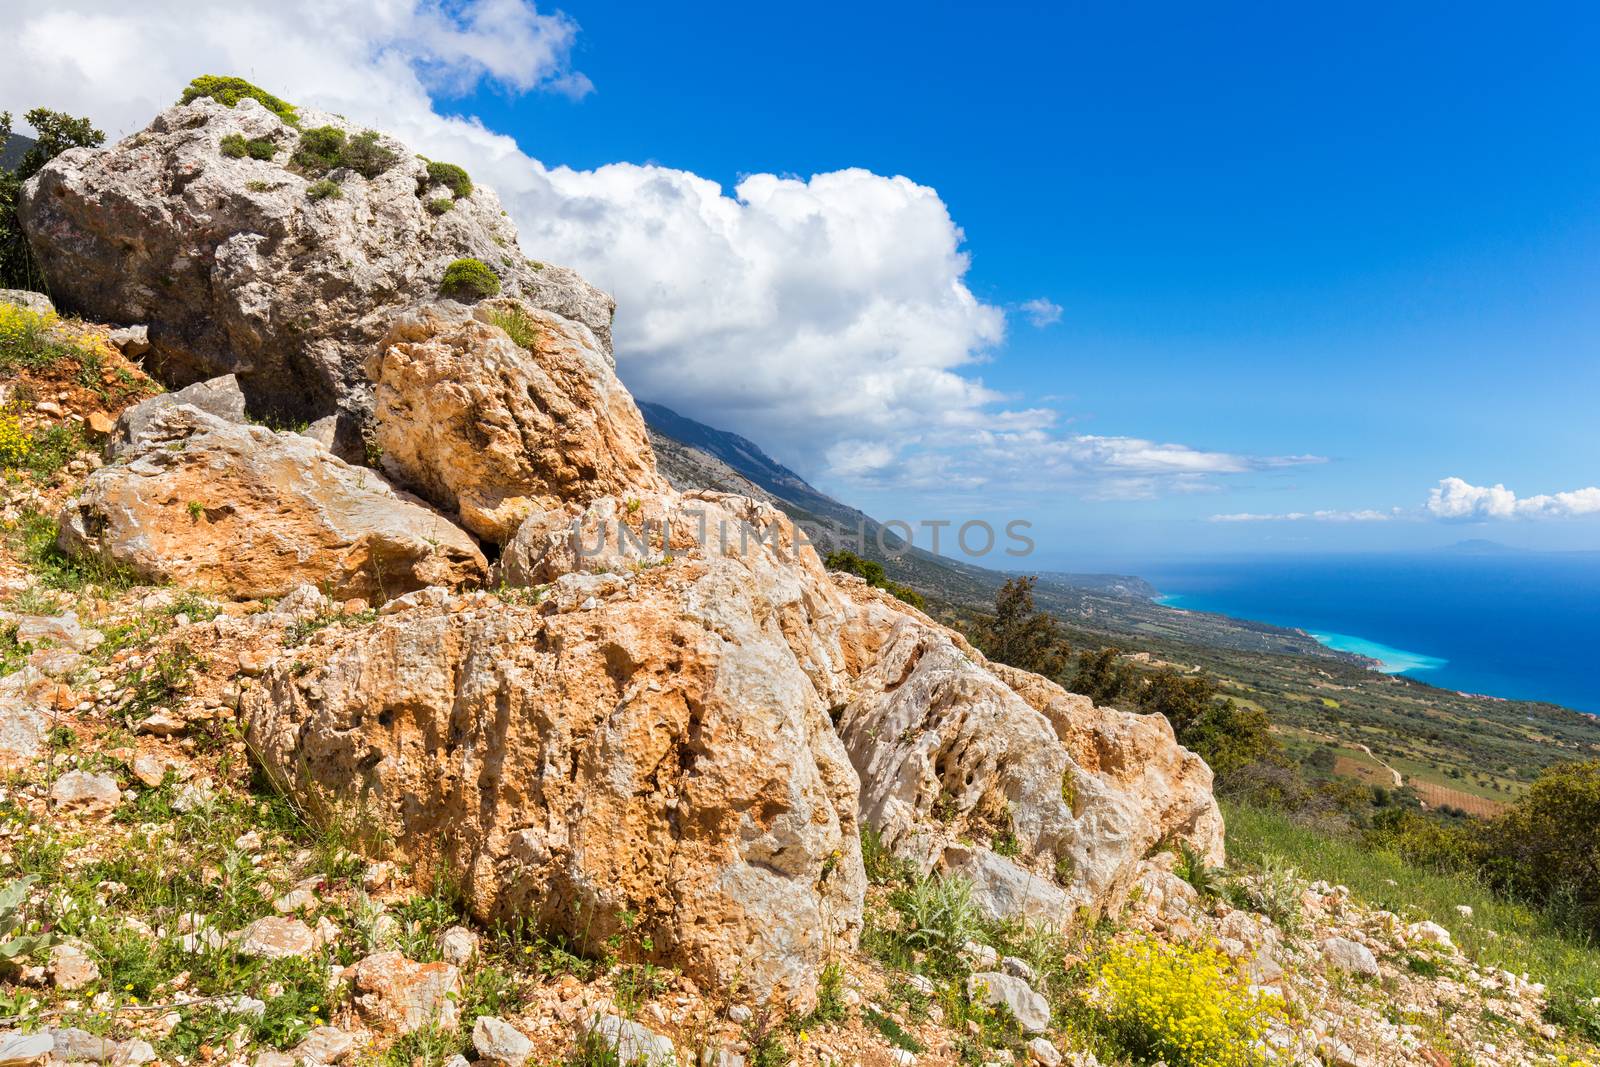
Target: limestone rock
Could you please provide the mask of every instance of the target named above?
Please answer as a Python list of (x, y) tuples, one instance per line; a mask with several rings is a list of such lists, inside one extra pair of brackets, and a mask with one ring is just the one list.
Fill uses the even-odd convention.
[(974, 972), (967, 979), (967, 995), (974, 1001), (990, 1007), (1005, 1006), (1025, 1032), (1035, 1033), (1047, 1030), (1050, 1022), (1050, 1009), (1048, 1001), (1022, 980), (998, 971)]
[(612, 1054), (620, 1067), (669, 1067), (677, 1063), (676, 1049), (671, 1040), (650, 1030), (642, 1025), (610, 1014), (605, 1014), (586, 1019), (579, 1034), (583, 1039), (595, 1043)]
[(81, 626), (74, 611), (66, 611), (59, 615), (51, 616), (21, 616), (15, 617), (17, 643), (33, 645), (47, 643), (67, 648), (77, 652), (87, 652), (99, 646), (105, 637), (99, 630)]
[(477, 957), (479, 948), (479, 937), (466, 927), (456, 925), (446, 929), (439, 936), (441, 959), (464, 969)]
[(0, 289), (0, 302), (17, 305), (41, 314), (52, 314), (55, 309), (50, 297), (43, 293), (16, 289)]
[(349, 1058), (359, 1045), (356, 1035), (336, 1027), (323, 1025), (312, 1028), (295, 1047), (294, 1054), (298, 1061), (312, 1066), (337, 1064)]
[(589, 949), (623, 930), (626, 912), (650, 938), (655, 956), (712, 989), (741, 984), (808, 1008), (829, 950), (855, 942), (865, 886), (855, 813), (859, 783), (806, 670), (785, 638), (784, 613), (738, 561), (692, 560), (642, 573), (616, 596), (587, 611), (552, 613), (478, 594), (442, 603), (418, 593), (368, 627), (346, 629), (300, 654), (309, 669), (300, 676), (279, 664), (245, 694), (242, 709), (253, 750), (301, 790), (332, 800), (362, 782), (376, 802), (365, 815), (381, 821), (418, 871), (436, 869), (440, 860), (457, 873), (474, 916), (486, 922), (521, 916), (559, 928)]
[(42, 754), (51, 724), (50, 708), (55, 684), (33, 667), (29, 666), (0, 678), (0, 769), (20, 766)]
[(72, 942), (66, 942), (52, 946), (49, 956), (49, 973), (56, 988), (67, 991), (75, 991), (93, 983), (101, 977), (97, 966), (80, 945)]
[[(507, 297), (472, 308), (425, 307), (397, 321), (366, 368), (374, 384), (373, 439), (381, 450), (383, 471), (445, 510), (457, 513), (466, 528), (496, 544), (508, 541), (526, 515), (571, 503), (662, 487), (642, 417), (588, 328)], [(493, 315), (519, 315), (533, 335), (532, 348), (524, 349), (490, 319)]]
[[(305, 194), (312, 181), (287, 167), (304, 131), (330, 125), (356, 137), (365, 129), (334, 115), (302, 106), (297, 130), (251, 99), (229, 107), (204, 98), (163, 111), (145, 130), (105, 148), (63, 152), (25, 185), (18, 216), (61, 303), (100, 322), (148, 324), (149, 366), (157, 377), (176, 386), (234, 372), (254, 409), (312, 419), (343, 412), (350, 440), (371, 399), (360, 366), (401, 309), (423, 294), (436, 293), (447, 265), (462, 256), (482, 260), (497, 273), (504, 291), (583, 322), (609, 352), (612, 301), (569, 271), (536, 268), (519, 253), (517, 235), (493, 191), (480, 185), (441, 216), (428, 212), (427, 201), (446, 192), (429, 181), (426, 162), (387, 137), (379, 143), (397, 156), (392, 166), (370, 179), (345, 168), (333, 171), (342, 195), (313, 201)], [(224, 156), (219, 142), (230, 134), (271, 141), (278, 149), (270, 161)]]
[(175, 407), (187, 404), (229, 423), (246, 422), (245, 399), (235, 375), (230, 374), (205, 381), (197, 382), (175, 392), (159, 394), (124, 410), (118, 418), (113, 433), (103, 446), (106, 460), (114, 459), (136, 443), (159, 416)]
[(428, 585), (457, 585), (486, 578), (487, 566), (477, 546), (462, 531), (430, 511), (399, 496), (376, 473), (348, 465), (299, 435), (227, 422), (187, 405), (157, 413), (122, 459), (91, 474), (80, 497), (65, 506), (60, 516), (60, 547), (75, 555), (96, 557), (129, 569), (146, 580), (226, 591), (244, 597), (282, 596), (305, 582), (321, 586), (341, 597), (362, 596), (376, 601)]
[(1042, 924), (1060, 926), (1072, 915), (1075, 901), (1048, 877), (1030, 871), (982, 846), (956, 846), (945, 849), (940, 862), (945, 873), (966, 879), (972, 884), (974, 901), (987, 916), (996, 920), (1017, 919)]
[(460, 971), (452, 965), (441, 962), (424, 964), (409, 960), (396, 950), (369, 955), (345, 971), (354, 988), (356, 1004), (364, 1016), (406, 1033), (431, 1025), (449, 1030), (457, 1028), (459, 1020), (457, 1002), (461, 989)]
[[(30, 1034), (9, 1032), (0, 1035), (0, 1067), (32, 1067), (43, 1062), (54, 1051), (54, 1038), (46, 1032)], [(0, 298), (6, 293), (12, 291), (0, 291)]]
[(108, 775), (91, 773), (80, 770), (73, 770), (61, 775), (51, 787), (50, 796), (52, 805), (59, 809), (79, 811), (88, 814), (107, 814), (120, 803), (121, 793), (115, 779)]
[(484, 1015), (477, 1018), (472, 1031), (472, 1042), (480, 1060), (484, 1060), (507, 1067), (521, 1067), (533, 1051), (532, 1042), (514, 1026), (496, 1017)]
[(1327, 968), (1348, 972), (1363, 977), (1378, 977), (1380, 973), (1379, 965), (1371, 950), (1364, 945), (1344, 937), (1332, 936), (1322, 942), (1322, 959)]
[(254, 920), (235, 935), (235, 947), (241, 955), (270, 959), (280, 959), (306, 956), (315, 951), (317, 944), (315, 932), (300, 919), (269, 916)]
[(127, 357), (131, 359), (142, 356), (150, 350), (147, 326), (140, 324), (113, 329), (106, 338)]

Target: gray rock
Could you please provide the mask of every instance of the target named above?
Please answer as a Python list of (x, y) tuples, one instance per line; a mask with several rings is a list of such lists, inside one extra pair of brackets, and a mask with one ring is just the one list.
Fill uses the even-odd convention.
[(1001, 970), (1005, 973), (1023, 980), (1031, 984), (1037, 980), (1036, 970), (1026, 961), (1014, 956), (1004, 956), (1001, 960)]
[(148, 352), (150, 348), (148, 336), (148, 327), (144, 325), (133, 325), (112, 330), (107, 339), (128, 358), (136, 358)]
[(1343, 937), (1332, 936), (1322, 942), (1322, 957), (1326, 967), (1354, 974), (1363, 977), (1377, 977), (1380, 972), (1378, 963), (1370, 949), (1359, 943)]
[(296, 1057), (290, 1054), (270, 1049), (266, 1049), (257, 1053), (253, 1061), (253, 1067), (297, 1067), (298, 1062)]
[(133, 1038), (118, 1044), (112, 1058), (113, 1067), (133, 1067), (153, 1061), (156, 1057), (153, 1047), (148, 1041), (138, 1038)]
[(89, 652), (103, 642), (104, 636), (99, 630), (81, 626), (74, 611), (67, 611), (55, 616), (16, 616), (16, 640), (20, 643), (35, 645), (49, 643), (72, 649), (77, 652)]
[(10, 289), (0, 289), (0, 302), (14, 304), (42, 314), (53, 313), (55, 309), (51, 299), (45, 294), (26, 290)]
[(52, 1035), (48, 1033), (23, 1034), (15, 1033), (0, 1034), (0, 1067), (31, 1067), (44, 1061), (53, 1052), (54, 1042)]
[(53, 806), (59, 809), (76, 810), (91, 814), (104, 814), (115, 808), (120, 801), (120, 790), (114, 778), (103, 774), (92, 774), (78, 769), (61, 775), (51, 788), (50, 797)]
[(1024, 869), (1009, 859), (983, 847), (952, 846), (944, 851), (941, 864), (946, 873), (967, 879), (972, 884), (974, 901), (989, 918), (997, 920), (1021, 919), (1061, 927), (1071, 922), (1076, 901), (1049, 879)]
[(299, 919), (270, 916), (255, 920), (236, 933), (235, 940), (237, 950), (243, 955), (261, 958), (276, 959), (307, 956), (316, 948), (315, 932)]
[(1026, 1046), (1029, 1060), (1044, 1067), (1057, 1067), (1062, 1061), (1062, 1055), (1048, 1039), (1042, 1036), (1031, 1039)]
[(463, 968), (470, 964), (478, 954), (479, 944), (478, 936), (468, 928), (459, 925), (448, 928), (439, 935), (441, 957), (444, 961)]
[(1000, 972), (975, 972), (967, 978), (967, 991), (970, 999), (991, 1008), (1004, 1006), (1008, 1010), (1025, 1032), (1036, 1033), (1048, 1029), (1050, 1021), (1050, 1008), (1047, 1000), (1022, 980)]
[(56, 988), (66, 991), (78, 990), (98, 980), (101, 975), (97, 966), (80, 945), (72, 942), (66, 942), (52, 946), (49, 956), (49, 973)]
[(118, 1051), (118, 1042), (74, 1027), (64, 1027), (50, 1031), (53, 1043), (52, 1058), (59, 1061), (105, 1063), (112, 1061)]
[(332, 1065), (343, 1061), (355, 1051), (358, 1042), (355, 1035), (333, 1026), (324, 1025), (313, 1028), (294, 1049), (295, 1058), (304, 1063), (314, 1065)]
[(473, 1045), (480, 1059), (511, 1067), (521, 1067), (533, 1051), (532, 1042), (514, 1026), (496, 1017), (490, 1016), (479, 1016), (475, 1023), (472, 1032)]
[(54, 686), (46, 676), (30, 665), (0, 679), (0, 767), (19, 766), (43, 753), (50, 725), (50, 701)]
[(583, 1023), (581, 1036), (586, 1040), (599, 1043), (604, 1049), (614, 1054), (620, 1067), (665, 1067), (676, 1064), (676, 1048), (671, 1040), (637, 1023), (612, 1015), (598, 1015)]
[[(287, 167), (304, 130), (331, 125), (354, 137), (365, 129), (338, 116), (302, 106), (297, 130), (251, 99), (230, 107), (205, 98), (161, 112), (144, 131), (104, 149), (73, 149), (58, 156), (25, 186), (18, 215), (58, 296), (76, 310), (99, 321), (148, 324), (149, 367), (160, 380), (179, 385), (236, 371), (253, 408), (308, 419), (342, 412), (348, 438), (371, 403), (360, 362), (400, 310), (419, 301), (435, 301), (447, 264), (467, 256), (484, 261), (499, 276), (503, 290), (581, 320), (609, 350), (612, 300), (569, 271), (536, 267), (519, 252), (517, 233), (493, 191), (480, 185), (441, 216), (428, 212), (427, 202), (448, 192), (428, 179), (426, 162), (387, 136), (380, 143), (397, 157), (389, 169), (370, 179), (345, 168), (333, 171), (342, 195), (313, 201), (305, 195), (312, 181)], [(271, 161), (223, 156), (218, 143), (230, 134), (271, 140), (278, 148)]]
[(235, 375), (229, 374), (206, 381), (197, 382), (175, 392), (157, 395), (123, 411), (104, 445), (104, 455), (109, 460), (116, 458), (138, 441), (158, 416), (172, 408), (186, 404), (199, 409), (227, 422), (242, 423), (246, 421), (245, 400)]

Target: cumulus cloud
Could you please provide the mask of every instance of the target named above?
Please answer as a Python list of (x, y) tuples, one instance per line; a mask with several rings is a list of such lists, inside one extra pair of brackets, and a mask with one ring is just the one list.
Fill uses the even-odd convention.
[(1018, 306), (1033, 327), (1042, 328), (1058, 323), (1062, 319), (1063, 309), (1059, 304), (1041, 296), (1024, 302)]
[(1309, 512), (1265, 513), (1251, 513), (1247, 512), (1212, 515), (1208, 521), (1222, 523), (1272, 522), (1320, 522), (1343, 523), (1383, 522), (1399, 517), (1402, 513), (1400, 509), (1396, 508), (1388, 512), (1370, 509), (1352, 510), (1320, 510)]
[(1590, 487), (1569, 491), (1520, 498), (1511, 490), (1500, 484), (1488, 487), (1475, 486), (1460, 478), (1450, 477), (1442, 480), (1430, 493), (1425, 508), (1430, 515), (1448, 521), (1471, 521), (1568, 518), (1600, 512), (1600, 487)]
[[(1011, 485), (1123, 498), (1212, 489), (1215, 478), (1315, 461), (1316, 456), (1252, 457), (1127, 436), (1066, 434), (1052, 409), (1013, 406), (974, 372), (1005, 337), (1005, 310), (978, 299), (969, 288), (962, 232), (936, 191), (911, 179), (851, 169), (801, 178), (754, 173), (730, 189), (684, 170), (620, 162), (585, 171), (546, 165), (473, 117), (449, 114), (449, 100), (486, 83), (513, 92), (543, 90), (581, 97), (592, 86), (570, 63), (578, 25), (524, 0), (281, 0), (218, 5), (190, 0), (61, 0), (12, 15), (7, 63), (0, 66), (0, 106), (18, 112), (40, 104), (92, 117), (114, 137), (137, 131), (197, 73), (239, 74), (285, 97), (385, 129), (431, 157), (458, 162), (499, 192), (532, 258), (570, 264), (619, 298), (615, 338), (621, 374), (637, 394), (746, 435), (805, 472), (855, 484), (954, 489)], [(1042, 327), (1060, 319), (1061, 307), (1041, 296), (1019, 306), (1029, 322)]]

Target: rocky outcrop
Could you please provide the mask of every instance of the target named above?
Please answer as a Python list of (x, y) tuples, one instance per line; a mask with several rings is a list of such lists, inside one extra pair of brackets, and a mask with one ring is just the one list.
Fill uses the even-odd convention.
[(691, 560), (631, 576), (564, 576), (545, 608), (507, 604), (485, 593), (454, 600), (431, 592), (402, 599), (371, 627), (324, 634), (294, 655), (299, 667), (277, 666), (244, 695), (243, 709), (253, 750), (316, 811), (359, 793), (369, 799), (363, 818), (377, 821), (421, 871), (442, 860), (459, 876), (472, 910), (480, 919), (531, 917), (592, 949), (633, 927), (657, 959), (680, 967), (704, 987), (727, 989), (737, 980), (805, 1006), (830, 949), (854, 943), (865, 885), (856, 822), (858, 779), (808, 675), (786, 641), (771, 599), (738, 562)]
[[(506, 297), (469, 309), (451, 305), (427, 307), (404, 316), (391, 329), (367, 368), (374, 385), (372, 438), (382, 453), (382, 470), (458, 518), (471, 532), (498, 544), (509, 540), (525, 516), (608, 495), (619, 496), (662, 488), (642, 418), (589, 328)], [(520, 345), (496, 320), (511, 324), (527, 347)]]
[(242, 423), (246, 421), (245, 397), (239, 388), (236, 376), (230, 374), (190, 385), (174, 392), (159, 394), (123, 410), (102, 448), (105, 458), (112, 461), (142, 438), (159, 415), (178, 406), (189, 405), (227, 422)]
[[(516, 233), (492, 191), (480, 186), (457, 198), (429, 178), (427, 162), (384, 136), (373, 147), (394, 157), (387, 169), (337, 167), (326, 177), (337, 183), (338, 195), (308, 197), (316, 175), (289, 164), (310, 131), (326, 125), (354, 139), (365, 131), (337, 116), (302, 107), (298, 129), (249, 98), (232, 107), (204, 98), (163, 111), (146, 129), (104, 149), (73, 149), (58, 156), (26, 185), (18, 213), (56, 299), (66, 309), (112, 324), (148, 324), (148, 366), (157, 377), (178, 386), (234, 372), (254, 410), (308, 419), (343, 412), (347, 444), (371, 403), (361, 366), (404, 307), (437, 294), (447, 265), (464, 256), (484, 261), (498, 276), (502, 290), (584, 324), (608, 353), (613, 301), (570, 271), (531, 262), (519, 251)], [(270, 147), (270, 160), (224, 154), (222, 139), (234, 136)], [(428, 207), (442, 197), (452, 202), (441, 214)]]
[(79, 497), (66, 505), (59, 518), (61, 548), (73, 554), (97, 559), (151, 581), (176, 583), (249, 597), (279, 596), (309, 582), (341, 597), (360, 597), (376, 601), (429, 585), (456, 586), (485, 579), (488, 569), (480, 550), (462, 531), (426, 508), (403, 499), (375, 473), (343, 463), (307, 437), (226, 421), (184, 404), (154, 415), (140, 438), (114, 463), (92, 473)]

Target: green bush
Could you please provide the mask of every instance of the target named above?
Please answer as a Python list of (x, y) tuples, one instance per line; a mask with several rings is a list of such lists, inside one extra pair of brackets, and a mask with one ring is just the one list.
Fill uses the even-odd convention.
[(441, 285), (441, 292), (445, 295), (463, 299), (480, 299), (494, 296), (500, 292), (500, 281), (491, 268), (481, 261), (473, 258), (462, 258), (454, 261), (446, 268)]
[(537, 343), (539, 332), (537, 323), (520, 305), (507, 308), (496, 308), (489, 313), (488, 320), (504, 331), (520, 347), (532, 351)]
[(240, 100), (248, 98), (256, 100), (287, 123), (296, 124), (297, 118), (295, 106), (240, 78), (228, 76), (203, 75), (193, 79), (183, 92), (179, 103), (188, 104), (199, 98), (208, 97), (229, 107), (235, 106)]
[(368, 179), (377, 177), (392, 167), (398, 158), (397, 153), (383, 146), (379, 141), (379, 134), (372, 130), (367, 130), (350, 139), (344, 146), (340, 155), (341, 163)]
[(427, 210), (432, 214), (436, 216), (445, 214), (453, 208), (455, 203), (454, 199), (446, 197), (432, 199), (427, 202)]
[(342, 130), (331, 126), (320, 126), (303, 132), (291, 160), (293, 166), (307, 176), (319, 176), (342, 164), (342, 158), (346, 145), (346, 135)]
[(224, 136), (221, 141), (220, 147), (223, 154), (232, 158), (243, 158), (247, 156), (259, 160), (271, 160), (277, 152), (277, 147), (272, 141), (262, 138), (246, 139), (242, 134), (234, 133)]
[(469, 197), (473, 189), (473, 184), (466, 170), (454, 164), (439, 162), (428, 162), (427, 173), (430, 184), (441, 184), (447, 186), (456, 199)]
[(899, 599), (919, 609), (925, 606), (924, 598), (919, 593), (907, 586), (889, 579), (882, 565), (876, 561), (866, 559), (846, 550), (839, 550), (829, 554), (823, 562), (828, 569), (858, 575), (873, 587), (882, 589)]
[(310, 185), (307, 190), (307, 198), (313, 201), (319, 201), (329, 198), (342, 198), (342, 190), (336, 181), (325, 178)]

